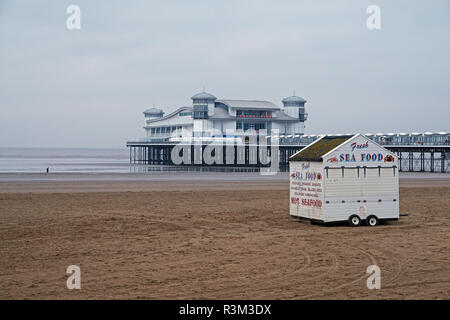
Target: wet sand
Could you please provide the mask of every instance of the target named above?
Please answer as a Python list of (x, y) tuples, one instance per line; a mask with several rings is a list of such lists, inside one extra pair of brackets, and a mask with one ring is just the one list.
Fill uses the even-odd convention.
[[(275, 175), (262, 175), (258, 173), (250, 173), (176, 172), (156, 173), (147, 174), (120, 174), (104, 173), (96, 174), (52, 173), (48, 174), (36, 173), (0, 173), (0, 193), (47, 193), (76, 192), (91, 192), (156, 191), (189, 190), (193, 187), (197, 189), (218, 190), (226, 189), (269, 190), (273, 188), (286, 188), (288, 184), (288, 173), (279, 173)], [(402, 173), (400, 177), (400, 184), (404, 187), (450, 187), (450, 174), (431, 173)]]
[[(213, 174), (163, 175), (52, 176), (0, 175), (0, 298), (9, 299), (105, 299), (109, 298), (192, 299), (450, 299), (450, 175), (401, 176), (400, 209), (402, 214), (409, 214), (398, 221), (372, 228), (339, 226), (326, 227), (291, 221), (288, 211), (288, 176), (262, 177), (255, 175)], [(66, 267), (73, 264), (81, 267), (81, 290), (70, 291), (66, 287)], [(381, 290), (368, 290), (366, 286), (366, 267), (376, 263), (381, 269)]]

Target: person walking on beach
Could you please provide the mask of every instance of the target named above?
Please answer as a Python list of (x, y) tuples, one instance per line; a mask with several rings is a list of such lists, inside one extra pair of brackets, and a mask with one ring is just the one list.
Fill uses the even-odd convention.
[(49, 173), (49, 167), (46, 168), (46, 173)]

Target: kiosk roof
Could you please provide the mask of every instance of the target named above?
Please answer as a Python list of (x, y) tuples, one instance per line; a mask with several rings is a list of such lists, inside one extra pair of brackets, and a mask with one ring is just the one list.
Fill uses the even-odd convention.
[(325, 136), (313, 143), (303, 149), (297, 153), (290, 157), (290, 161), (323, 161), (322, 156), (345, 142), (355, 135), (342, 135), (340, 136)]

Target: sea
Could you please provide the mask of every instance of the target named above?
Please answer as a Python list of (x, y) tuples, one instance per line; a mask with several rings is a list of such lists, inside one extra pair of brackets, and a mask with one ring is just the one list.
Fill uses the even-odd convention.
[[(211, 166), (193, 167), (136, 165), (129, 163), (129, 150), (126, 148), (30, 148), (0, 147), (0, 173), (45, 173), (48, 167), (49, 173), (147, 173), (168, 171), (223, 172), (259, 172), (258, 168), (223, 168)], [(415, 172), (420, 170), (420, 160), (416, 157), (413, 162)], [(448, 155), (445, 164), (445, 172), (450, 172), (450, 155)], [(435, 158), (435, 172), (441, 171), (439, 158)], [(404, 157), (402, 164), (404, 168), (408, 168), (408, 158)], [(426, 158), (425, 167), (429, 167), (430, 160)]]
[(68, 173), (131, 173), (134, 169), (129, 164), (129, 151), (125, 148), (25, 148), (10, 148), (0, 147), (0, 173), (45, 173), (48, 167), (49, 172)]
[(155, 165), (133, 164), (129, 164), (129, 150), (125, 148), (13, 148), (0, 147), (0, 174), (5, 173), (46, 173), (47, 167), (50, 173), (78, 173), (82, 174), (97, 173), (149, 173), (174, 172), (259, 172), (258, 168), (239, 167), (231, 168), (227, 168), (211, 166), (195, 167), (187, 167)]

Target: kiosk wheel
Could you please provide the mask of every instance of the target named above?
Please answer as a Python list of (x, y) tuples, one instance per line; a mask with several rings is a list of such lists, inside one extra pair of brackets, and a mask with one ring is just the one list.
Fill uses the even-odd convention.
[(356, 227), (360, 225), (361, 224), (361, 220), (357, 215), (353, 215), (349, 217), (348, 221), (350, 226)]
[(377, 225), (378, 223), (378, 219), (377, 217), (372, 215), (373, 216), (369, 216), (366, 220), (366, 224), (369, 226), (373, 227)]

